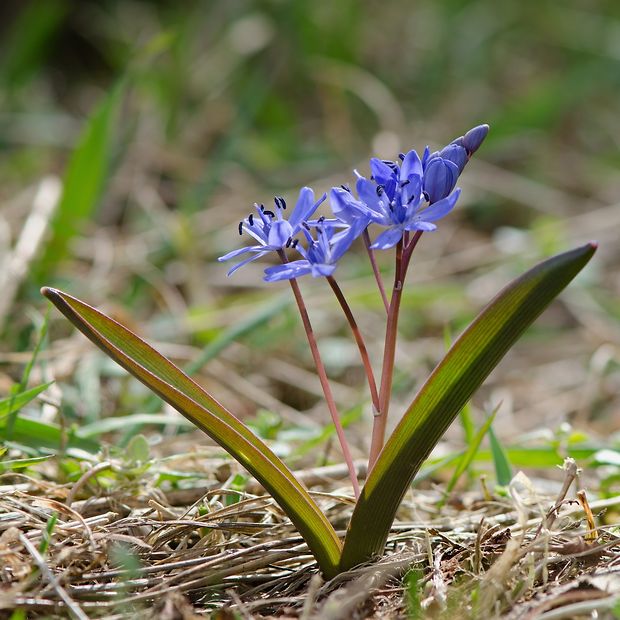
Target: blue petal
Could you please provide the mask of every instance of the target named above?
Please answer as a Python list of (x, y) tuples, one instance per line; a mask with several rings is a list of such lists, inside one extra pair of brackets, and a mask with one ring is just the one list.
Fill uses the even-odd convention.
[(418, 175), (411, 175), (409, 179), (409, 183), (402, 188), (402, 203), (405, 208), (405, 217), (408, 217), (412, 213), (416, 211), (419, 205), (422, 195), (422, 178)]
[(387, 201), (386, 197), (383, 198), (377, 194), (377, 185), (363, 177), (359, 177), (356, 183), (356, 189), (361, 201), (368, 207), (368, 214), (371, 219), (376, 222), (384, 221), (386, 217)]
[(395, 180), (395, 173), (390, 167), (381, 160), (377, 158), (372, 158), (370, 161), (370, 167), (373, 178), (378, 184), (386, 186)]
[(229, 276), (233, 274), (237, 270), (247, 264), (259, 258), (269, 252), (263, 249), (252, 256), (249, 257), (234, 266), (228, 271), (227, 275)]
[(325, 277), (329, 276), (333, 274), (336, 268), (336, 264), (313, 264), (311, 268), (311, 272), (313, 277)]
[(402, 237), (403, 233), (402, 229), (397, 227), (393, 227), (388, 229), (381, 233), (370, 247), (373, 249), (388, 249), (394, 246), (399, 242)]
[(360, 236), (367, 226), (367, 223), (362, 220), (357, 220), (349, 229), (340, 232), (332, 238), (331, 258), (333, 263), (339, 260), (350, 247), (355, 239)]
[(338, 187), (333, 187), (330, 192), (330, 205), (335, 216), (340, 220), (349, 224), (353, 223), (357, 219), (361, 217), (366, 217), (368, 209), (364, 203), (355, 199), (350, 192)]
[(273, 222), (269, 231), (268, 244), (273, 248), (283, 248), (294, 233), (293, 229), (290, 223), (285, 220), (279, 220)]
[(420, 158), (415, 150), (411, 150), (406, 155), (402, 163), (400, 173), (400, 180), (403, 181), (409, 179), (413, 175), (421, 176), (423, 172), (422, 164)]
[(429, 232), (433, 231), (437, 229), (436, 225), (430, 222), (426, 222), (422, 220), (414, 222), (407, 226), (407, 230), (412, 231), (424, 231)]
[(248, 252), (255, 252), (260, 251), (265, 249), (264, 246), (247, 246), (232, 251), (222, 256), (217, 259), (219, 262), (223, 262), (244, 254)]
[(419, 218), (425, 221), (435, 221), (447, 215), (454, 207), (460, 195), (461, 189), (456, 189), (451, 195), (433, 204), (419, 213)]
[(316, 210), (326, 197), (326, 194), (317, 202), (314, 201), (314, 193), (312, 189), (308, 187), (303, 187), (300, 191), (298, 200), (289, 219), (289, 222), (293, 229), (298, 229), (302, 222), (308, 219)]
[(265, 275), (263, 279), (268, 282), (278, 281), (283, 280), (296, 278), (307, 274), (311, 272), (311, 266), (307, 260), (297, 260), (281, 265), (269, 267), (264, 270)]

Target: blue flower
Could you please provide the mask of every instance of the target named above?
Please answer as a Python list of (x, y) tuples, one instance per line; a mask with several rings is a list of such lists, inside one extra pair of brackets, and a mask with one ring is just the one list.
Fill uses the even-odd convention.
[(460, 194), (458, 190), (429, 206), (425, 206), (424, 181), (423, 164), (415, 150), (411, 150), (403, 157), (401, 165), (376, 159), (371, 160), (372, 181), (360, 176), (357, 181), (356, 187), (360, 202), (366, 206), (366, 213), (370, 221), (388, 228), (376, 238), (371, 248), (376, 249), (389, 249), (399, 242), (405, 231), (432, 231), (436, 229), (435, 221), (443, 217), (452, 210)]
[[(370, 222), (369, 207), (363, 202), (355, 198), (349, 189), (345, 185), (340, 187), (333, 187), (330, 192), (330, 201), (331, 209), (336, 219), (328, 221), (335, 224), (339, 222), (348, 225), (359, 224), (360, 228), (360, 235), (363, 230)], [(365, 226), (360, 226), (363, 221)]]
[(284, 264), (266, 268), (264, 280), (270, 282), (295, 278), (310, 274), (314, 277), (327, 277), (332, 275), (336, 269), (338, 260), (344, 255), (354, 241), (361, 233), (367, 224), (361, 220), (338, 232), (332, 222), (324, 221), (316, 226), (316, 238), (315, 240), (307, 229), (303, 230), (308, 243), (307, 249), (299, 245), (295, 246), (297, 251), (302, 255), (303, 259), (289, 262)]
[(313, 190), (308, 187), (303, 187), (300, 191), (299, 197), (288, 221), (284, 217), (283, 212), (286, 208), (286, 204), (283, 198), (279, 197), (274, 198), (275, 211), (266, 210), (264, 205), (255, 205), (258, 217), (251, 214), (239, 223), (239, 234), (246, 232), (256, 240), (259, 244), (236, 249), (217, 259), (220, 261), (226, 261), (249, 253), (251, 255), (235, 265), (229, 270), (228, 276), (246, 264), (253, 261), (270, 252), (282, 250), (291, 245), (294, 236), (298, 234), (302, 228), (303, 223), (315, 212), (318, 207), (326, 198), (325, 194), (315, 203)]

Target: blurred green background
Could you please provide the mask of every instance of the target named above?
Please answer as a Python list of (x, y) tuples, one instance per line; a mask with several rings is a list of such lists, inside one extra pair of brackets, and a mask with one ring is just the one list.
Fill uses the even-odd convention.
[[(202, 378), (235, 410), (251, 415), (259, 406), (290, 415), (320, 402), (296, 317), (285, 302), (269, 307), (275, 289), (261, 283), (262, 266), (252, 265), (229, 280), (215, 258), (240, 243), (235, 226), (255, 201), (266, 202), (276, 193), (293, 199), (300, 185), (311, 184), (318, 193), (352, 179), (352, 168), (365, 169), (369, 155), (391, 157), (408, 148), (439, 147), (478, 123), (489, 122), (492, 132), (462, 178), (464, 194), (458, 210), (436, 235), (425, 238), (402, 326), (403, 338), (417, 341), (400, 357), (400, 389), (404, 399), (443, 351), (443, 327), (458, 330), (505, 281), (541, 257), (595, 237), (602, 243), (595, 265), (531, 335), (500, 380), (516, 382), (506, 429), (522, 424), (515, 412), (538, 405), (552, 427), (570, 415), (584, 422), (601, 418), (604, 430), (617, 424), (619, 265), (620, 17), (618, 1), (575, 0), (366, 2), (260, 1), (161, 2), (50, 0), (2, 3), (0, 54), (0, 260), (3, 266), (1, 391), (17, 379), (44, 307), (37, 288), (52, 283), (103, 307), (163, 346), (165, 352), (184, 362), (203, 356)], [(144, 392), (105, 381), (116, 372), (81, 341), (72, 337), (97, 362), (79, 365), (56, 346), (45, 378), (67, 379), (77, 369), (77, 385), (65, 389), (66, 414), (74, 421), (150, 407)], [(341, 386), (339, 400), (351, 403), (351, 386), (363, 383), (343, 322), (327, 318), (336, 310), (327, 292), (312, 281), (307, 284), (330, 370)], [(381, 305), (363, 260), (341, 267), (347, 290), (379, 349)], [(70, 327), (53, 314), (54, 338), (71, 335)], [(258, 326), (239, 335), (240, 323), (251, 320)], [(18, 245), (28, 221), (33, 226)], [(541, 424), (536, 414), (528, 426)]]

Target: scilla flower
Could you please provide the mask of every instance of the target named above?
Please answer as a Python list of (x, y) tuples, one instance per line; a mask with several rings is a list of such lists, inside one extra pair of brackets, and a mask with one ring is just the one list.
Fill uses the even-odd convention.
[(264, 280), (269, 282), (295, 278), (310, 274), (314, 277), (324, 277), (331, 276), (336, 269), (338, 260), (343, 256), (367, 224), (361, 220), (342, 230), (338, 230), (331, 221), (318, 222), (315, 228), (316, 232), (316, 240), (307, 229), (303, 229), (308, 245), (307, 249), (296, 243), (295, 249), (302, 255), (303, 259), (290, 262), (266, 268)]
[(399, 242), (405, 231), (432, 231), (436, 229), (435, 221), (443, 217), (452, 210), (460, 194), (460, 190), (456, 190), (450, 195), (426, 207), (427, 196), (423, 192), (423, 168), (422, 163), (416, 151), (412, 150), (402, 157), (402, 163), (383, 161), (375, 158), (371, 160), (372, 181), (359, 175), (356, 185), (359, 201), (366, 206), (369, 221), (388, 228), (376, 238), (371, 248), (376, 249), (389, 249)]
[(236, 249), (217, 259), (220, 261), (226, 261), (249, 253), (251, 255), (233, 266), (227, 274), (230, 275), (246, 264), (253, 261), (270, 252), (278, 251), (290, 246), (294, 238), (300, 231), (304, 222), (313, 215), (317, 208), (326, 198), (325, 194), (315, 203), (313, 190), (308, 187), (304, 187), (300, 191), (299, 197), (288, 221), (283, 217), (286, 206), (284, 199), (278, 196), (274, 199), (275, 211), (266, 210), (264, 205), (255, 205), (257, 216), (251, 214), (239, 223), (239, 234), (249, 233), (259, 244)]

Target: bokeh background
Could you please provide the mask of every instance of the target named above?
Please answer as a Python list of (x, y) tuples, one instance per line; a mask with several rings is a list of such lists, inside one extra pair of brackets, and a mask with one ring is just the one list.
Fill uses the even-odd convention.
[[(393, 413), (403, 406), (444, 351), (446, 332), (456, 334), (506, 281), (541, 258), (594, 238), (602, 244), (591, 265), (510, 354), (473, 402), (477, 421), (501, 401), (495, 432), (506, 441), (547, 442), (574, 437), (610, 441), (619, 424), (620, 265), (620, 5), (616, 0), (396, 1), (225, 0), (204, 2), (74, 1), (3, 2), (0, 8), (0, 257), (3, 300), (0, 306), (0, 392), (8, 392), (28, 360), (46, 307), (37, 290), (42, 284), (55, 285), (109, 311), (182, 364), (194, 363), (195, 376), (240, 416), (254, 419), (261, 433), (281, 437), (316, 432), (327, 420), (302, 331), (283, 284), (267, 286), (261, 279), (263, 265), (252, 264), (229, 279), (216, 258), (241, 243), (235, 228), (254, 201), (267, 202), (277, 193), (293, 201), (300, 186), (308, 184), (321, 193), (353, 179), (353, 167), (365, 171), (370, 155), (394, 158), (402, 149), (440, 147), (478, 123), (490, 123), (491, 133), (462, 177), (463, 195), (457, 210), (420, 244), (405, 301)], [(56, 380), (53, 418), (80, 425), (139, 412), (160, 412), (161, 404), (128, 379), (53, 312), (40, 378)], [(340, 405), (352, 415), (356, 449), (364, 454), (369, 420), (362, 373), (336, 304), (320, 281), (302, 283)], [(362, 252), (344, 263), (338, 273), (376, 357), (383, 337), (382, 307)], [(175, 429), (131, 424), (115, 441), (121, 446), (138, 428), (149, 430), (164, 452), (180, 449)], [(389, 279), (391, 262), (382, 256), (382, 267)], [(449, 440), (460, 442), (458, 427)]]

